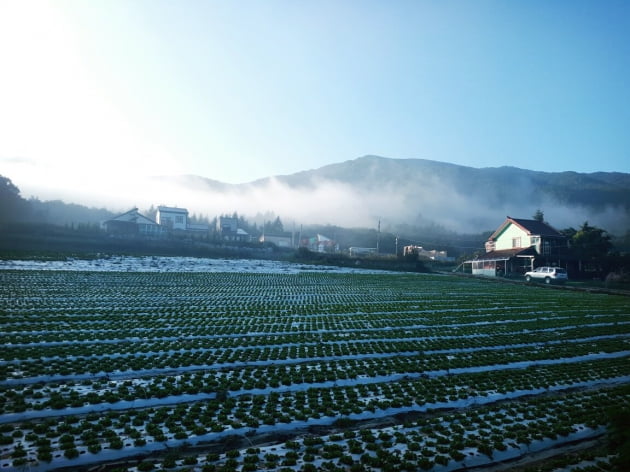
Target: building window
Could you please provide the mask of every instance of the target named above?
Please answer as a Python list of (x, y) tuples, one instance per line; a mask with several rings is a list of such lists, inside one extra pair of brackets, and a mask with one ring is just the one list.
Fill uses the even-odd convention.
[(522, 247), (521, 244), (521, 237), (516, 237), (512, 238), (512, 247), (514, 248), (518, 248)]
[(183, 216), (176, 216), (176, 223), (181, 224), (183, 224), (184, 220), (183, 222)]

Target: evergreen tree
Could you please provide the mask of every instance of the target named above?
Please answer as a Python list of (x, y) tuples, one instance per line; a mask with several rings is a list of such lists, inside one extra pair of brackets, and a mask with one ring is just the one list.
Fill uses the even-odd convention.
[(271, 233), (276, 234), (283, 233), (284, 231), (283, 225), (279, 216), (272, 222), (266, 222), (265, 225), (265, 231)]
[(17, 186), (15, 186), (9, 178), (0, 175), (0, 223), (7, 222), (11, 222), (24, 221), (28, 219), (28, 215), (30, 208), (29, 203), (20, 196), (20, 192)]

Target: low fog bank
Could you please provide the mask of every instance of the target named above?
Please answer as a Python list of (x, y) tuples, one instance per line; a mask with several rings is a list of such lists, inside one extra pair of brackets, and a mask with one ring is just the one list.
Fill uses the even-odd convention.
[(617, 235), (624, 235), (630, 228), (630, 176), (626, 174), (545, 173), (507, 167), (479, 169), (420, 159), (398, 159), (367, 156), (357, 159), (291, 175), (267, 178), (244, 184), (227, 184), (192, 175), (140, 177), (133, 169), (118, 169), (109, 173), (101, 167), (82, 174), (63, 175), (48, 173), (33, 174), (32, 170), (14, 166), (16, 184), (26, 198), (33, 197), (43, 200), (60, 200), (122, 213), (134, 207), (144, 210), (161, 205), (183, 207), (196, 216), (212, 218), (235, 212), (253, 222), (260, 223), (261, 215), (275, 215), (292, 224), (332, 225), (349, 228), (376, 228), (380, 220), (383, 228), (404, 225), (412, 227), (440, 226), (446, 230), (462, 234), (479, 233), (495, 229), (507, 217), (530, 218), (540, 209), (549, 223), (558, 229), (581, 226), (585, 221)]
[(192, 186), (188, 178), (180, 178), (161, 184), (159, 203), (154, 200), (145, 204), (165, 204), (187, 207), (190, 212), (211, 217), (235, 212), (246, 217), (263, 214), (277, 214), (285, 221), (293, 221), (299, 224), (327, 224), (345, 227), (376, 227), (379, 223), (392, 225), (407, 224), (415, 226), (439, 225), (448, 230), (460, 233), (475, 233), (495, 229), (506, 217), (531, 218), (539, 208), (544, 211), (546, 220), (557, 229), (580, 226), (585, 221), (614, 233), (623, 234), (630, 228), (630, 215), (623, 207), (598, 209), (557, 203), (551, 199), (533, 198), (524, 189), (517, 193), (525, 198), (510, 198), (499, 195), (489, 197), (487, 192), (464, 191), (443, 185), (438, 178), (424, 179), (420, 184), (402, 186), (396, 183), (369, 188), (326, 180), (313, 181), (302, 187), (290, 186), (276, 179), (269, 179), (262, 183), (228, 186), (219, 190), (215, 190), (198, 182)]
[(557, 203), (549, 199), (533, 198), (533, 190), (525, 183), (520, 183), (511, 195), (505, 195), (501, 189), (475, 189), (473, 184), (468, 188), (454, 188), (444, 184), (437, 177), (427, 177), (412, 184), (401, 185), (396, 183), (367, 187), (329, 180), (316, 180), (302, 186), (289, 185), (276, 178), (240, 185), (223, 184), (192, 176), (139, 178), (115, 187), (99, 185), (84, 186), (81, 194), (63, 190), (56, 192), (56, 198), (97, 207), (104, 207), (116, 212), (124, 212), (133, 207), (144, 209), (160, 205), (184, 207), (193, 215), (213, 217), (236, 212), (247, 219), (259, 215), (272, 214), (280, 216), (283, 221), (299, 224), (326, 224), (348, 227), (376, 228), (379, 221), (385, 226), (407, 225), (421, 227), (431, 225), (438, 225), (450, 231), (469, 234), (495, 229), (506, 217), (531, 218), (538, 209), (543, 210), (546, 220), (557, 229), (580, 226), (585, 220), (614, 234), (624, 234), (629, 228), (629, 213), (623, 208), (610, 207), (599, 209)]

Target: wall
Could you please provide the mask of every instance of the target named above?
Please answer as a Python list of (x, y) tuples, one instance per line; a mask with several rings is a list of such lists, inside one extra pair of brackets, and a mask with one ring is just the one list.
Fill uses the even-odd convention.
[(510, 249), (514, 248), (512, 238), (521, 237), (521, 243), (519, 247), (526, 248), (530, 247), (531, 244), (529, 235), (519, 227), (513, 224), (509, 224), (506, 230), (501, 234), (496, 242), (495, 250), (501, 250)]

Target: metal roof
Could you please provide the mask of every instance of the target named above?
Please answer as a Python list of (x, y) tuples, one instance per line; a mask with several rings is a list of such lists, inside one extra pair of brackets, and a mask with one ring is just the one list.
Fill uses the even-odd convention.
[(507, 260), (514, 257), (534, 257), (537, 255), (535, 250), (532, 246), (524, 249), (523, 248), (500, 250), (491, 251), (479, 256), (474, 260), (478, 261), (485, 260)]
[(566, 237), (547, 223), (536, 220), (524, 219), (519, 219), (508, 216), (501, 226), (489, 237), (489, 240), (495, 240), (512, 224), (513, 224), (519, 227), (529, 235), (541, 236), (546, 237), (562, 238)]
[(164, 206), (158, 206), (158, 211), (163, 212), (182, 213), (188, 214), (188, 210), (183, 208), (172, 207)]
[(138, 208), (133, 208), (133, 209), (106, 221), (105, 223), (114, 222), (125, 222), (138, 224), (157, 225), (157, 223), (149, 218), (139, 213)]

